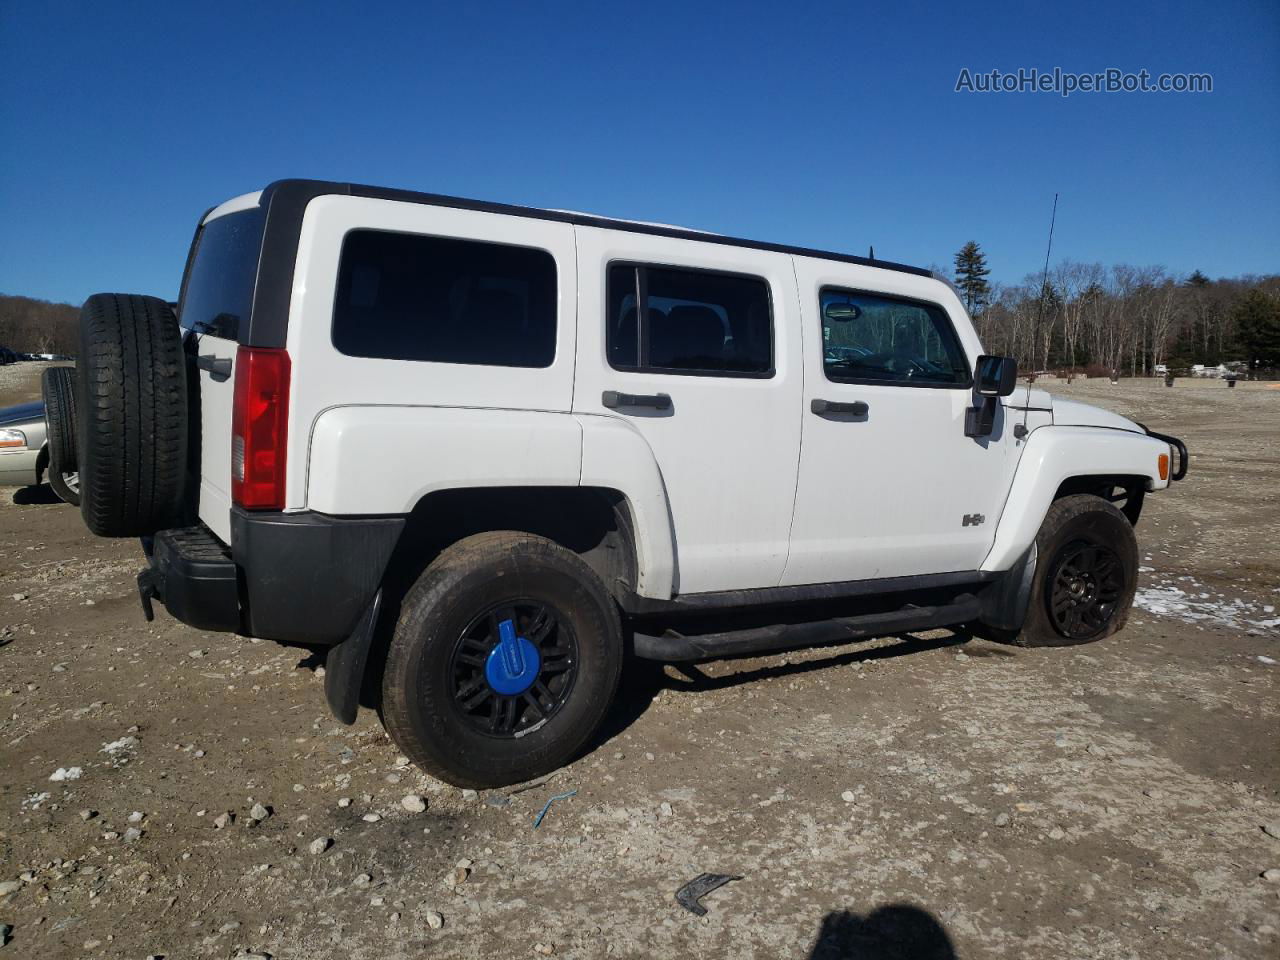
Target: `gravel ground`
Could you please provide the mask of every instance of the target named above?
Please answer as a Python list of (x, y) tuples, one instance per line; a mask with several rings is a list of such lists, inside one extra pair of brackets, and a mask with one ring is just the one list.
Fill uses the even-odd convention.
[[(132, 581), (141, 561), (136, 543), (91, 539), (75, 512), (40, 489), (0, 493), (0, 923), (10, 927), (0, 958), (274, 957), (279, 959), (452, 957), (1019, 958), (1273, 958), (1280, 954), (1280, 872), (1280, 803), (1280, 614), (1279, 503), (1280, 390), (1181, 381), (1171, 390), (1146, 382), (1047, 385), (1185, 437), (1193, 451), (1192, 475), (1171, 492), (1151, 498), (1138, 531), (1144, 565), (1139, 607), (1120, 636), (1084, 648), (1022, 651), (941, 632), (678, 671), (634, 670), (603, 741), (575, 764), (529, 789), (470, 794), (408, 768), (369, 711), (345, 728), (325, 714), (320, 661), (304, 650), (189, 629), (164, 615), (144, 623)], [(708, 896), (702, 919), (675, 906), (673, 891), (704, 870), (742, 876)]]
[(37, 362), (28, 361), (0, 366), (0, 407), (43, 399), (40, 377), (44, 369), (53, 366), (67, 366), (72, 364)]

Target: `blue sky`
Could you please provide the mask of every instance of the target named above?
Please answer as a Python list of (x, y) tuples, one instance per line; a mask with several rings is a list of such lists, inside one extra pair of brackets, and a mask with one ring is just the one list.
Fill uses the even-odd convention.
[[(75, 303), (98, 289), (174, 296), (195, 220), (207, 206), (288, 175), (336, 179), (689, 225), (741, 236), (862, 253), (923, 265), (944, 264), (970, 238), (985, 247), (996, 279), (1016, 282), (1041, 264), (1053, 192), (1061, 193), (1054, 256), (1203, 270), (1213, 276), (1280, 271), (1280, 5), (1273, 2), (926, 5), (908, 3), (644, 4), (217, 3), (11, 3), (0, 9), (0, 290)], [(1058, 67), (1080, 73), (1107, 68), (1213, 74), (1210, 94), (956, 94), (958, 72)]]

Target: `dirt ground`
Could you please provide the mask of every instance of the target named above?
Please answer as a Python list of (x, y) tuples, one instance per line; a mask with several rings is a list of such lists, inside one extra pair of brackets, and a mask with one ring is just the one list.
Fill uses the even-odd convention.
[[(1192, 474), (1173, 491), (1150, 498), (1138, 530), (1144, 564), (1138, 608), (1117, 638), (1076, 649), (1019, 650), (939, 632), (811, 652), (630, 676), (605, 740), (571, 767), (524, 791), (461, 792), (407, 768), (370, 711), (346, 728), (326, 715), (319, 662), (303, 650), (189, 629), (165, 615), (145, 624), (136, 599), (137, 544), (90, 538), (75, 511), (42, 490), (0, 492), (0, 923), (13, 926), (0, 958), (227, 958), (253, 953), (282, 960), (450, 957), (1017, 958), (1274, 958), (1280, 955), (1280, 884), (1261, 875), (1280, 868), (1280, 451), (1280, 390), (1182, 381), (1170, 390), (1155, 382), (1049, 384), (1185, 438), (1193, 452)], [(704, 870), (741, 876), (707, 897), (701, 919), (674, 904), (674, 890)], [(411, 813), (405, 795), (421, 795), (427, 808)], [(0, 404), (24, 389), (7, 381)]]

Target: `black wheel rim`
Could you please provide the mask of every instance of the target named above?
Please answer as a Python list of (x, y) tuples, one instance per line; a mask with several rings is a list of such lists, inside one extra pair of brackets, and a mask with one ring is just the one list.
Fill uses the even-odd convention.
[(1053, 570), (1049, 595), (1049, 611), (1051, 620), (1057, 632), (1070, 639), (1085, 639), (1101, 633), (1114, 617), (1124, 586), (1124, 574), (1122, 562), (1116, 553), (1104, 544), (1076, 541), (1065, 546), (1059, 553), (1058, 560)]
[(571, 695), (578, 670), (578, 642), (567, 619), (552, 606), (529, 598), (494, 605), (471, 620), (456, 641), (451, 664), (452, 706), (467, 726), (479, 733), (500, 738), (517, 738), (536, 730), (556, 715)]

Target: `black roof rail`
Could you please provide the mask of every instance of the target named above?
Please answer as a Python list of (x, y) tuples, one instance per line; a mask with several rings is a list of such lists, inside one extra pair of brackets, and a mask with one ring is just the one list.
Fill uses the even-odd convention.
[(273, 182), (264, 189), (258, 205), (267, 211), (255, 294), (247, 331), (241, 324), (240, 342), (255, 346), (284, 346), (290, 297), (303, 215), (310, 200), (327, 195), (353, 196), (478, 211), (745, 248), (838, 261), (932, 278), (929, 270), (893, 262), (821, 250), (743, 239), (676, 227), (614, 219), (575, 212), (551, 210), (426, 193), (347, 183), (300, 179), (286, 179)]

